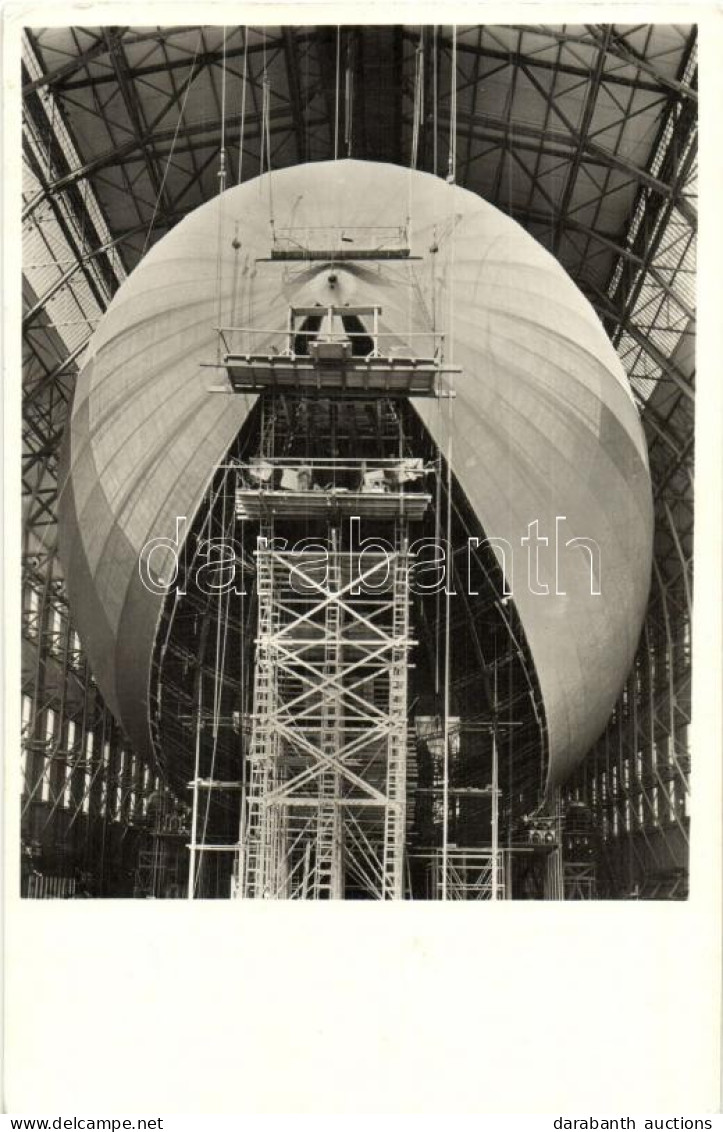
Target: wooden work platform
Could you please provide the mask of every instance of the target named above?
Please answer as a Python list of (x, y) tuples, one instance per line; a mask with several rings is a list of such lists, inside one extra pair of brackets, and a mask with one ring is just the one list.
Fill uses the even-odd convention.
[(336, 262), (362, 260), (421, 260), (422, 256), (411, 256), (409, 248), (343, 249), (313, 248), (309, 249), (299, 248), (273, 248), (269, 257), (259, 257), (257, 262), (289, 261), (309, 260), (321, 261), (332, 265)]
[(459, 372), (448, 367), (443, 368), (432, 358), (395, 357), (343, 358), (332, 361), (316, 362), (307, 357), (259, 354), (229, 355), (223, 359), (233, 392), (253, 393), (276, 392), (303, 392), (308, 395), (347, 397), (358, 399), (367, 396), (405, 396), (434, 397), (439, 395), (438, 378), (444, 373)]
[(431, 495), (419, 492), (372, 492), (328, 490), (293, 491), (262, 488), (244, 488), (236, 489), (236, 515), (239, 519), (256, 520), (280, 516), (302, 520), (346, 516), (392, 520), (401, 516), (411, 521), (418, 521), (422, 519), (431, 501)]

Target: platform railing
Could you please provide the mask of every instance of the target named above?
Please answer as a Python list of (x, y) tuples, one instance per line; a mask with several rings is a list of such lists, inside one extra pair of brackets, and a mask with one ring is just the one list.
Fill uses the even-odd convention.
[[(317, 330), (300, 329), (292, 326), (282, 330), (247, 326), (221, 326), (217, 328), (226, 359), (262, 354), (294, 359), (311, 360), (310, 350), (299, 351), (297, 347), (299, 338), (310, 346), (314, 341), (349, 341), (353, 353), (354, 342), (372, 342), (372, 350), (354, 355), (354, 360), (359, 363), (378, 358), (400, 360), (409, 358), (424, 359), (436, 364), (443, 362), (444, 333), (430, 331), (388, 331), (374, 330), (329, 332), (324, 326)], [(327, 312), (322, 308), (318, 313), (322, 317)]]
[(409, 256), (408, 235), (406, 226), (363, 226), (349, 227), (327, 226), (274, 226), (272, 242), (272, 258), (315, 258), (321, 255), (330, 258), (343, 258), (368, 257), (372, 255), (403, 257)]
[(271, 491), (275, 489), (301, 491), (339, 489), (362, 492), (389, 491), (401, 492), (413, 485), (422, 485), (425, 477), (435, 471), (435, 465), (418, 458), (348, 458), (266, 457), (260, 456), (247, 461), (234, 462), (233, 467), (240, 475), (239, 485), (246, 489)]

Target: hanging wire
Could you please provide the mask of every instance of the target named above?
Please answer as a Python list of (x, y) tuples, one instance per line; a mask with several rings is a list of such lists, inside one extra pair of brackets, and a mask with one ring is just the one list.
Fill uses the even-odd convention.
[(51, 99), (51, 111), (46, 152), (46, 177), (49, 182), (52, 178), (52, 140), (55, 136), (56, 127), (55, 122), (57, 100), (55, 97)]
[(222, 193), (225, 187), (226, 167), (225, 131), (226, 119), (226, 28), (224, 25), (222, 36), (222, 65), (221, 88), (221, 117), (220, 166), (218, 175), (219, 183), (219, 191)]
[(336, 69), (335, 92), (335, 109), (334, 132), (334, 160), (338, 160), (339, 122), (340, 82), (340, 49), (341, 35), (340, 26), (337, 24), (336, 39)]
[(242, 180), (245, 131), (247, 89), (248, 84), (247, 61), (248, 35), (248, 26), (244, 26), (244, 44), (242, 66), (242, 89), (240, 122), (239, 139), (239, 154), (238, 177), (237, 184), (241, 184)]
[[(419, 124), (418, 105), (419, 107), (421, 74), (420, 67), (420, 52), (423, 41), (423, 28), (420, 32), (420, 44), (415, 53), (415, 78), (413, 124), (411, 151), (407, 182), (407, 202), (405, 228), (405, 234), (407, 246), (411, 247), (412, 234), (413, 177), (416, 166), (418, 150)], [(408, 336), (410, 345), (412, 340), (413, 306), (413, 294), (416, 282), (412, 263), (407, 263), (406, 267), (407, 289)]]
[(265, 158), (266, 135), (265, 124), (265, 89), (267, 74), (266, 30), (262, 27), (262, 106), (260, 147), (259, 158), (259, 195), (261, 195), (262, 188), (261, 179), (264, 170)]
[[(449, 565), (445, 573), (445, 622), (443, 726), (444, 739), (442, 899), (447, 900), (448, 843), (449, 835), (449, 755), (450, 721), (451, 633), (451, 601), (453, 577), (452, 564), (452, 498), (453, 480), (452, 469), (453, 447), (453, 411), (454, 399), (453, 376), (450, 372), (447, 399), (446, 502), (446, 553), (449, 557)], [(451, 214), (447, 255), (448, 315), (445, 339), (445, 360), (451, 367), (454, 352), (455, 246), (455, 223), (456, 115), (457, 93), (456, 44), (456, 25), (453, 29), (452, 58), (451, 122), (448, 180), (450, 187), (450, 204)]]
[(141, 255), (144, 256), (147, 250), (149, 241), (156, 219), (161, 198), (164, 191), (169, 169), (172, 162), (179, 131), (184, 118), (188, 96), (191, 88), (199, 49), (202, 41), (200, 31), (189, 70), (187, 83), (173, 137), (170, 151), (165, 166), (160, 186), (158, 192), (151, 220), (146, 235)]
[(240, 621), (242, 637), (240, 651), (240, 723), (239, 732), (241, 748), (241, 754), (243, 762), (242, 768), (245, 772), (245, 752), (244, 721), (246, 710), (246, 668), (245, 664), (246, 652), (244, 637), (246, 627), (245, 622), (245, 593), (246, 571), (245, 557), (246, 523), (242, 518), (239, 522), (239, 543), (242, 549), (240, 561), (241, 580), (240, 595)]
[(196, 719), (194, 769), (192, 808), (188, 885), (188, 899), (194, 899), (196, 890), (198, 873), (196, 863), (196, 856), (199, 790), (202, 711), (203, 667), (201, 658), (198, 671), (197, 715)]
[[(226, 29), (224, 25), (223, 29), (222, 48), (221, 103), (221, 131), (218, 180), (219, 186), (218, 226), (217, 231), (216, 288), (216, 325), (218, 329), (222, 324), (222, 243), (224, 204), (223, 198), (226, 182), (225, 116), (226, 110)], [(217, 330), (217, 364), (220, 365), (222, 348), (221, 334)]]
[[(420, 34), (419, 43), (415, 53), (415, 76), (413, 120), (411, 154), (408, 181), (407, 218), (407, 242), (410, 249), (412, 240), (413, 184), (414, 171), (417, 165), (420, 128), (422, 118), (424, 73), (423, 66), (424, 29), (420, 28)], [(415, 283), (414, 266), (410, 263), (407, 270), (408, 280), (408, 330), (410, 344), (412, 340), (412, 318), (413, 290)]]
[[(447, 895), (448, 848), (449, 832), (449, 764), (450, 716), (451, 640), (451, 602), (453, 578), (452, 525), (452, 497), (453, 415), (452, 411), (453, 399), (452, 379), (450, 374), (450, 386), (447, 392), (446, 508), (445, 587), (444, 686), (443, 714), (444, 754), (443, 793), (443, 882), (442, 899), (446, 901)], [(453, 285), (450, 279), (450, 292)]]
[(345, 135), (344, 137), (347, 157), (351, 157), (352, 153), (353, 105), (353, 39), (349, 38), (347, 42), (347, 59), (345, 75)]
[(457, 29), (455, 24), (452, 29), (452, 58), (451, 67), (452, 71), (450, 96), (451, 102), (449, 147), (448, 170), (447, 179), (449, 183), (454, 184), (456, 175), (456, 145), (457, 123)]
[(438, 61), (437, 38), (437, 26), (433, 26), (433, 171), (436, 177), (438, 166), (438, 126), (437, 115), (438, 93)]
[[(212, 727), (213, 742), (202, 834), (199, 846), (199, 860), (195, 883), (197, 889), (202, 870), (203, 858), (207, 835), (213, 786), (217, 758), (219, 729), (221, 720), (222, 695), (226, 658), (226, 649), (228, 637), (230, 595), (233, 587), (229, 584), (224, 591), (219, 590), (218, 618), (217, 617), (213, 702)], [(229, 526), (227, 516), (228, 485), (229, 471), (227, 470), (223, 478), (222, 515), (221, 526), (225, 538)]]
[[(441, 621), (441, 595), (438, 587), (435, 592), (435, 652), (434, 663), (435, 713), (439, 710), (440, 678), (440, 664), (439, 629)], [(435, 510), (434, 514), (435, 526), (434, 546), (439, 547), (441, 542), (441, 499), (442, 465), (441, 446), (438, 442), (435, 475)], [(441, 439), (442, 409), (441, 398), (437, 398), (437, 434)]]
[(270, 82), (267, 72), (264, 71), (262, 86), (263, 95), (262, 100), (262, 155), (264, 150), (263, 138), (265, 140), (267, 181), (268, 193), (269, 219), (273, 243), (274, 235), (274, 217), (273, 192), (271, 170), (270, 110)]
[(261, 196), (262, 186), (262, 177), (265, 166), (265, 151), (266, 141), (265, 118), (265, 95), (266, 85), (265, 72), (262, 73), (262, 106), (261, 127), (259, 157), (259, 196)]

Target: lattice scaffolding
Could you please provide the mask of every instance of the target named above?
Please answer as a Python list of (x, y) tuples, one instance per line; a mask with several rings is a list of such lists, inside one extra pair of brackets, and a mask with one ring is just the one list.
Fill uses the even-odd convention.
[(256, 557), (258, 606), (254, 696), (237, 876), (237, 895), (246, 898), (402, 898), (405, 870), (408, 657), (411, 646), (408, 577), (411, 561), (406, 521), (396, 521), (390, 551), (378, 545), (355, 550), (343, 546), (340, 528), (329, 526), (327, 551), (322, 558), (317, 549), (278, 549), (273, 518), (261, 523)]

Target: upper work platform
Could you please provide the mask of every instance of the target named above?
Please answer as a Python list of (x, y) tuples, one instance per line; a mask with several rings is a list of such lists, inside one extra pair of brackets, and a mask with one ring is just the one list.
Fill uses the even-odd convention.
[(391, 492), (380, 494), (341, 490), (332, 488), (313, 491), (292, 491), (238, 488), (236, 492), (236, 515), (238, 519), (255, 521), (275, 517), (284, 517), (301, 521), (312, 519), (322, 520), (350, 516), (366, 519), (391, 520), (404, 518), (414, 522), (422, 519), (431, 501), (431, 495), (419, 492)]
[(317, 306), (289, 307), (286, 330), (262, 330), (246, 327), (220, 327), (222, 365), (234, 393), (303, 393), (307, 395), (347, 397), (357, 399), (368, 397), (438, 397), (451, 395), (450, 382), (442, 380), (460, 370), (443, 363), (443, 335), (433, 331), (411, 332), (404, 335), (380, 330), (381, 306)]

